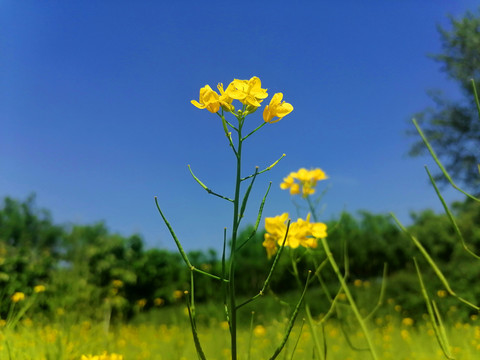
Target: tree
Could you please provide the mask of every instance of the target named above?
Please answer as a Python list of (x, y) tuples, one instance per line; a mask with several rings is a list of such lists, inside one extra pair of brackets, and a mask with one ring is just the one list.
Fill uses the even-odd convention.
[[(435, 108), (428, 108), (415, 116), (426, 136), (440, 158), (450, 175), (467, 189), (478, 194), (478, 185), (480, 185), (480, 178), (477, 166), (479, 162), (478, 157), (480, 150), (480, 123), (475, 102), (471, 79), (475, 80), (478, 89), (480, 82), (480, 10), (475, 14), (469, 11), (459, 21), (449, 16), (451, 29), (438, 28), (441, 37), (443, 53), (431, 56), (433, 59), (442, 64), (441, 70), (447, 73), (448, 77), (457, 82), (461, 90), (463, 97), (462, 101), (454, 101), (446, 99), (439, 91), (431, 92), (430, 95), (435, 104)], [(427, 150), (416, 131), (408, 132), (416, 136), (418, 140), (411, 148), (409, 154), (415, 156), (424, 154)], [(436, 176), (441, 184), (446, 184), (447, 180), (440, 175)]]

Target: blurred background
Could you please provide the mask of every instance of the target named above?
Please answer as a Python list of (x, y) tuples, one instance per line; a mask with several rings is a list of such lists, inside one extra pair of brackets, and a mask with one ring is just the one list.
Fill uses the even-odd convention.
[[(215, 191), (233, 197), (234, 159), (217, 116), (190, 104), (205, 84), (215, 88), (217, 83), (259, 76), (270, 95), (283, 91), (285, 100), (294, 106), (294, 111), (280, 122), (265, 127), (245, 144), (244, 173), (268, 166), (284, 152), (288, 156), (257, 181), (244, 225), (254, 222), (259, 203), (269, 181), (274, 182), (263, 213), (266, 217), (294, 211), (289, 194), (278, 187), (284, 176), (301, 168), (322, 168), (330, 177), (322, 186), (329, 188), (322, 202), (324, 221), (333, 220), (344, 210), (354, 213), (361, 208), (376, 213), (393, 212), (408, 224), (410, 212), (428, 208), (440, 209), (441, 205), (429, 183), (422, 165), (433, 163), (429, 157), (412, 158), (407, 155), (413, 139), (407, 136), (413, 114), (433, 104), (426, 91), (431, 88), (441, 88), (452, 100), (460, 96), (458, 85), (441, 72), (441, 66), (426, 55), (442, 52), (438, 26), (449, 27), (448, 15), (461, 16), (468, 10), (475, 10), (476, 1), (435, 2), (431, 1), (365, 2), (306, 2), (283, 5), (271, 2), (235, 4), (229, 3), (130, 1), (76, 2), (1, 1), (0, 8), (1, 49), (0, 116), (0, 195), (24, 200), (34, 192), (38, 206), (49, 209), (56, 224), (92, 224), (102, 220), (110, 231), (129, 236), (138, 232), (148, 247), (174, 248), (174, 244), (155, 207), (155, 195), (186, 249), (221, 249), (223, 228), (231, 227), (230, 204), (209, 195), (194, 182), (187, 169), (188, 163), (199, 178)], [(254, 128), (263, 121), (260, 112), (249, 117), (247, 128)], [(453, 192), (444, 191), (448, 201), (458, 198)]]

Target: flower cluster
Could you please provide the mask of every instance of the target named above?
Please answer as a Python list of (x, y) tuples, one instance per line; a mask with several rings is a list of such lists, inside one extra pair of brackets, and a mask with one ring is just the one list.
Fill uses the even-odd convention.
[(299, 218), (296, 222), (290, 223), (286, 240), (285, 236), (287, 232), (287, 221), (289, 217), (289, 213), (284, 213), (281, 215), (265, 219), (265, 226), (266, 232), (264, 237), (264, 241), (262, 245), (266, 248), (268, 258), (271, 258), (276, 252), (279, 246), (281, 246), (285, 239), (285, 245), (294, 248), (301, 246), (308, 248), (316, 248), (318, 238), (323, 238), (327, 237), (327, 225), (323, 223), (310, 223), (310, 214), (308, 214), (306, 220)]
[[(199, 101), (191, 100), (191, 103), (199, 109), (206, 109), (213, 113), (218, 113), (221, 107), (223, 111), (234, 112), (235, 108), (232, 104), (233, 100), (239, 100), (243, 105), (243, 109), (239, 111), (244, 115), (255, 112), (263, 100), (268, 97), (267, 89), (263, 89), (259, 78), (254, 76), (249, 80), (243, 80), (235, 79), (224, 89), (223, 84), (219, 83), (217, 87), (219, 94), (208, 85), (200, 89)], [(276, 93), (272, 98), (270, 104), (265, 107), (263, 115), (264, 121), (268, 123), (275, 123), (294, 110), (292, 105), (283, 101), (283, 93)]]
[(25, 294), (22, 292), (16, 292), (11, 296), (11, 300), (13, 303), (17, 303), (21, 301), (25, 300)]
[(324, 180), (328, 178), (324, 171), (319, 168), (311, 170), (306, 170), (305, 168), (301, 168), (298, 172), (294, 172), (290, 173), (287, 177), (283, 179), (283, 183), (281, 183), (280, 187), (285, 190), (290, 188), (290, 194), (294, 195), (302, 193), (302, 195), (304, 198), (315, 193), (315, 188), (318, 181)]
[(123, 355), (115, 354), (116, 353), (109, 354), (105, 351), (100, 355), (83, 355), (81, 356), (81, 360), (122, 360), (124, 359)]

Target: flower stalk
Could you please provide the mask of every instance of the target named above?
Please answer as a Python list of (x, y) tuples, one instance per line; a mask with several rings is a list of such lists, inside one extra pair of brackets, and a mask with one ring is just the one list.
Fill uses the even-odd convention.
[[(260, 206), (253, 232), (247, 239), (239, 239), (239, 228), (245, 212), (251, 191), (257, 176), (272, 169), (286, 155), (284, 154), (269, 166), (260, 172), (257, 166), (254, 173), (242, 178), (242, 153), (244, 142), (267, 124), (277, 122), (293, 110), (293, 106), (283, 101), (283, 94), (279, 93), (275, 94), (263, 113), (263, 122), (245, 135), (242, 135), (247, 116), (255, 113), (262, 103), (268, 96), (267, 90), (262, 88), (261, 82), (258, 77), (253, 77), (249, 80), (234, 79), (225, 90), (221, 82), (217, 87), (219, 94), (208, 85), (200, 89), (199, 100), (191, 100), (192, 105), (200, 109), (205, 109), (219, 116), (221, 120), (221, 125), (235, 158), (236, 167), (233, 198), (225, 196), (213, 191), (196, 176), (188, 164), (189, 172), (197, 183), (210, 194), (233, 204), (233, 214), (231, 234), (230, 253), (227, 260), (226, 252), (227, 228), (224, 229), (221, 275), (215, 275), (198, 269), (191, 263), (178, 238), (161, 210), (156, 197), (155, 200), (158, 211), (170, 232), (185, 263), (191, 273), (191, 280), (190, 295), (187, 299), (187, 306), (195, 345), (199, 359), (207, 359), (201, 346), (196, 327), (194, 299), (194, 272), (221, 281), (221, 287), (223, 295), (223, 310), (229, 325), (231, 349), (231, 360), (237, 360), (239, 352), (237, 338), (237, 310), (246, 303), (237, 305), (237, 298), (235, 282), (235, 273), (237, 265), (237, 252), (256, 234), (261, 218), (265, 201), (270, 189), (270, 183)], [(251, 298), (247, 303), (252, 301), (263, 294), (270, 281), (276, 262), (275, 261), (259, 294)], [(298, 310), (292, 316), (290, 328), (277, 351), (272, 358), (276, 357), (283, 347), (289, 334)], [(242, 192), (242, 182), (251, 179), (246, 191)], [(235, 117), (235, 124), (225, 118), (228, 113)], [(235, 100), (242, 104), (240, 108), (236, 110), (233, 104)], [(308, 281), (299, 303), (303, 300)], [(281, 250), (277, 254), (276, 259), (280, 258)], [(287, 240), (288, 229), (283, 240)]]

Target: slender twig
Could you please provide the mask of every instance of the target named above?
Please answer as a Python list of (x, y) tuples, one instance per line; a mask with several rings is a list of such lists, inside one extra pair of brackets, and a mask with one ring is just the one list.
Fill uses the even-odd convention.
[(253, 230), (249, 237), (240, 245), (236, 249), (239, 250), (254, 237), (256, 233), (261, 220), (262, 215), (264, 206), (266, 199), (267, 196), (271, 187), (272, 183), (270, 182), (266, 192), (264, 196), (260, 205), (255, 225)]
[(427, 166), (425, 166), (426, 171), (439, 199), (440, 199), (441, 202), (448, 217), (454, 228), (455, 232), (460, 239), (463, 247), (469, 254), (478, 260), (480, 260), (480, 256), (479, 256), (472, 251), (467, 245), (461, 232), (457, 224), (453, 215), (449, 209), (447, 205), (438, 188), (434, 179), (429, 171)]
[(479, 117), (480, 119), (480, 104), (474, 79), (471, 79), (472, 86), (474, 94), (474, 96), (476, 104)]
[[(226, 278), (226, 244), (227, 228), (224, 228), (223, 246), (222, 255), (222, 271), (221, 275), (222, 279), (229, 281)], [(227, 289), (225, 281), (222, 281), (222, 291), (224, 304), (224, 308), (226, 319), (230, 328), (230, 321), (228, 307), (228, 289)]]
[(267, 124), (268, 123), (264, 122), (256, 128), (240, 140), (242, 141), (242, 142), (246, 140), (248, 137), (252, 135), (257, 131)]
[(159, 206), (157, 197), (155, 195), (155, 202), (158, 210), (171, 235), (174, 240), (179, 251), (184, 261), (189, 269), (191, 269), (192, 265), (189, 260), (186, 253), (185, 252), (173, 229), (169, 223), (161, 210), (160, 206)]
[(297, 316), (306, 293), (308, 286), (309, 280), (311, 275), (311, 271), (309, 271), (307, 277), (303, 291), (299, 300), (295, 307), (291, 317), (288, 323), (284, 337), (280, 345), (279, 345), (270, 359), (271, 360), (273, 360), (280, 354), (286, 343), (293, 327)]
[(293, 360), (296, 349), (300, 341), (303, 330), (304, 324), (305, 324), (305, 320), (304, 318), (300, 327), (298, 336), (294, 345), (290, 359), (291, 360)]
[(440, 319), (438, 311), (435, 304), (432, 308), (432, 302), (429, 297), (425, 286), (423, 280), (418, 264), (415, 257), (413, 258), (422, 293), (427, 307), (427, 311), (430, 317), (431, 323), (435, 333), (437, 341), (441, 348), (445, 356), (449, 359), (455, 359), (450, 355), (448, 340), (444, 331), (442, 332), (440, 326), (443, 326)]
[(409, 236), (412, 241), (422, 254), (432, 268), (435, 273), (444, 286), (448, 293), (456, 298), (460, 301), (477, 310), (480, 310), (480, 307), (479, 307), (457, 295), (452, 289), (443, 273), (417, 238), (410, 233), (396, 217), (392, 212), (391, 215), (397, 224), (404, 233)]
[(286, 155), (287, 154), (282, 154), (282, 156), (277, 160), (273, 163), (271, 165), (255, 174), (255, 173), (250, 175), (243, 178), (241, 178), (241, 182), (242, 181), (246, 180), (252, 177), (263, 173), (270, 170), (275, 166), (277, 165), (279, 161), (283, 159)]
[(356, 304), (343, 276), (342, 275), (328, 245), (326, 238), (320, 238), (321, 242), (325, 252), (333, 269), (336, 274), (346, 296), (363, 332), (373, 359), (378, 359), (371, 337), (364, 320), (362, 318)]
[(237, 309), (253, 301), (259, 297), (264, 295), (265, 291), (269, 285), (273, 274), (277, 265), (281, 255), (284, 249), (290, 226), (290, 224), (291, 220), (289, 218), (287, 225), (287, 227), (285, 235), (282, 244), (276, 254), (268, 275), (259, 293), (237, 306)]
[(195, 322), (193, 317), (191, 308), (189, 300), (188, 291), (185, 291), (185, 297), (187, 304), (188, 313), (191, 325), (192, 333), (195, 346), (197, 353), (201, 360), (206, 360), (206, 358), (202, 348), (199, 340)]
[(376, 305), (371, 311), (365, 318), (365, 320), (369, 320), (383, 303), (385, 292), (387, 280), (387, 275), (388, 265), (385, 261), (383, 271), (381, 287), (379, 297)]
[(247, 356), (247, 360), (250, 360), (251, 356), (251, 349), (253, 336), (253, 332), (254, 316), (255, 312), (253, 310), (251, 313), (251, 317), (249, 335), (248, 347)]
[(431, 155), (438, 166), (446, 178), (454, 188), (468, 197), (480, 203), (480, 199), (466, 192), (460, 188), (456, 185), (443, 165), (438, 158), (435, 152), (429, 143), (426, 137), (419, 126), (416, 120), (412, 119), (413, 122), (417, 130), (428, 149)]
[(219, 194), (213, 191), (206, 186), (203, 182), (199, 180), (199, 178), (195, 176), (190, 166), (191, 165), (187, 165), (190, 172), (192, 176), (197, 182), (200, 186), (210, 194), (221, 198), (230, 202), (233, 202), (233, 200), (229, 198)]
[(239, 219), (238, 221), (240, 222), (244, 215), (244, 214), (250, 193), (258, 173), (258, 167), (256, 167), (255, 170), (254, 176), (253, 176), (251, 181), (243, 197), (242, 203), (240, 208)]

